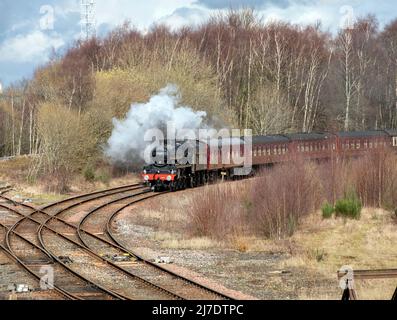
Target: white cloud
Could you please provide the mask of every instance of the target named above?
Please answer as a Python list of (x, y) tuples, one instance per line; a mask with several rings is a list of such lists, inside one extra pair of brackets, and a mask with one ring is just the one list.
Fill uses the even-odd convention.
[(111, 26), (121, 25), (126, 20), (130, 20), (132, 24), (141, 29), (146, 29), (155, 22), (167, 16), (172, 15), (176, 8), (185, 7), (190, 7), (195, 0), (169, 0), (165, 1), (151, 0), (147, 0), (143, 1), (139, 0), (98, 0), (96, 5), (97, 21), (98, 25), (103, 24), (107, 24)]
[[(227, 11), (231, 2), (244, 4), (246, 0), (234, 0), (230, 1), (212, 0), (217, 10), (212, 10), (202, 4), (209, 1), (185, 0), (168, 0), (164, 1), (156, 0), (96, 0), (96, 18), (98, 27), (103, 24), (112, 27), (120, 25), (127, 20), (141, 30), (146, 30), (154, 23), (164, 22), (174, 28), (189, 24), (194, 25), (207, 19), (209, 15), (218, 11)], [(344, 6), (351, 6), (357, 16), (364, 15), (371, 12), (378, 13), (381, 23), (389, 21), (393, 11), (394, 1), (388, 0), (380, 0), (376, 2), (372, 0), (301, 0), (265, 1), (250, 0), (251, 3), (263, 3), (262, 9), (257, 12), (263, 16), (265, 21), (276, 20), (281, 20), (299, 24), (311, 24), (321, 20), (325, 29), (336, 31), (344, 14), (339, 11)], [(80, 12), (79, 1), (60, 0), (55, 8), (56, 14), (61, 16), (71, 12)]]
[(40, 63), (46, 61), (48, 58), (50, 50), (53, 48), (57, 50), (65, 44), (63, 39), (57, 35), (51, 37), (37, 30), (25, 35), (17, 35), (16, 37), (5, 40), (0, 46), (0, 61), (4, 62), (23, 63), (29, 62)]
[(157, 21), (159, 23), (163, 23), (169, 26), (173, 30), (189, 25), (192, 26), (198, 25), (210, 17), (211, 13), (209, 10), (205, 10), (197, 8), (181, 8), (176, 10), (170, 15), (166, 16), (162, 18)]

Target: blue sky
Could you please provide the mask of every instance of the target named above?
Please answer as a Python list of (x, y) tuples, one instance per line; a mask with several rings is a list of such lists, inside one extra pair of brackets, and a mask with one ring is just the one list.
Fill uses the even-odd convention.
[[(244, 6), (254, 7), (263, 17), (264, 21), (283, 20), (301, 24), (314, 23), (321, 20), (325, 29), (335, 32), (338, 28), (346, 15), (351, 14), (356, 17), (372, 13), (377, 16), (382, 26), (397, 17), (396, 0), (243, 0), (96, 0), (96, 16), (98, 33), (102, 35), (127, 20), (143, 31), (147, 30), (153, 23), (164, 23), (174, 28), (189, 24), (197, 24), (205, 20), (212, 14), (222, 10)], [(34, 69), (48, 60), (52, 50), (62, 51), (80, 36), (80, 0), (0, 0), (0, 82), (6, 86), (25, 77), (30, 77)]]

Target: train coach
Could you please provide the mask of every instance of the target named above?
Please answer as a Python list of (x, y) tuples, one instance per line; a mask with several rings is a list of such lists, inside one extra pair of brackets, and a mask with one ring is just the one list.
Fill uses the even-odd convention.
[[(155, 191), (168, 190), (172, 191), (199, 186), (222, 177), (233, 178), (235, 169), (242, 168), (242, 163), (235, 160), (250, 158), (252, 167), (254, 171), (266, 166), (290, 161), (295, 155), (307, 160), (314, 160), (325, 161), (333, 157), (343, 157), (356, 158), (377, 150), (390, 149), (397, 151), (397, 130), (380, 130), (376, 131), (346, 132), (330, 133), (324, 132), (261, 136), (252, 136), (252, 148), (248, 149), (244, 138), (238, 139), (233, 139), (225, 144), (225, 140), (197, 141), (180, 141), (174, 142), (175, 147), (170, 153), (166, 141), (162, 150), (153, 151), (153, 156), (160, 155), (162, 160), (156, 160), (145, 167), (142, 175), (144, 182)], [(186, 145), (195, 150), (193, 158), (180, 164), (176, 155), (179, 148), (186, 147)], [(186, 150), (178, 153), (185, 154)]]

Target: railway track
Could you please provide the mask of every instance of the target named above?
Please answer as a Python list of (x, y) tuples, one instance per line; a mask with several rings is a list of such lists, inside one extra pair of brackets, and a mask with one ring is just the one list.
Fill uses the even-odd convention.
[[(90, 281), (72, 270), (63, 262), (53, 258), (48, 253), (35, 243), (16, 231), (11, 231), (11, 227), (0, 222), (0, 234), (2, 241), (0, 244), (0, 248), (14, 261), (24, 270), (26, 271), (42, 285), (45, 285), (48, 289), (52, 289), (62, 297), (67, 299), (78, 300), (86, 299), (105, 300), (111, 300), (119, 297), (113, 293), (104, 288), (100, 288)], [(49, 270), (44, 268), (49, 266), (56, 276), (53, 283), (49, 278), (43, 278), (43, 270)], [(20, 213), (2, 205), (0, 205), (1, 208), (5, 209), (14, 214), (20, 215)], [(15, 248), (17, 244), (19, 248)]]
[[(26, 204), (17, 204), (30, 212), (21, 219), (19, 226), (25, 221), (33, 222), (39, 226), (36, 234), (40, 245), (47, 254), (54, 259), (59, 259), (59, 255), (68, 252), (72, 258), (77, 257), (81, 263), (87, 263), (95, 258), (97, 265), (96, 271), (101, 270), (109, 266), (130, 279), (138, 280), (144, 288), (154, 290), (158, 295), (142, 292), (142, 286), (135, 286), (140, 293), (134, 292), (135, 295), (122, 294), (118, 298), (135, 299), (145, 297), (152, 299), (230, 299), (232, 298), (185, 278), (141, 257), (128, 249), (116, 239), (111, 230), (112, 221), (124, 209), (137, 203), (161, 195), (152, 193), (147, 189), (139, 185), (131, 185), (82, 195), (63, 200), (38, 209)], [(106, 198), (116, 196), (117, 198), (111, 199), (89, 211), (76, 225), (69, 223), (65, 218), (71, 210), (86, 204)], [(102, 217), (101, 236), (92, 233), (83, 228), (86, 224), (99, 219), (98, 217)], [(131, 263), (119, 265), (111, 260), (115, 256), (131, 257)], [(124, 291), (119, 287), (109, 291), (117, 295), (118, 293)], [(105, 212), (103, 211), (111, 206), (119, 206), (116, 210)], [(4, 199), (10, 201), (10, 198), (0, 195)], [(116, 274), (110, 274), (110, 278), (115, 278)], [(79, 255), (75, 255), (75, 250), (79, 250)], [(95, 281), (91, 279), (91, 283), (98, 285)], [(106, 287), (113, 284), (105, 283)], [(59, 210), (53, 210), (61, 206)], [(135, 192), (129, 195), (131, 191)], [(60, 242), (62, 243), (60, 251)]]
[[(348, 271), (338, 271), (337, 276), (340, 281), (343, 277), (347, 277), (346, 282), (346, 288), (343, 293), (342, 300), (358, 300), (358, 297), (355, 288), (348, 285), (354, 283), (354, 280), (369, 280), (392, 279), (397, 279), (397, 269), (381, 269), (379, 270), (354, 270), (350, 272)], [(397, 300), (397, 287), (392, 298), (393, 302)]]
[[(79, 238), (87, 247), (98, 248), (96, 244), (91, 241), (84, 240), (84, 236), (85, 232), (83, 228), (88, 223), (90, 219), (98, 223), (98, 220), (102, 220), (101, 232), (105, 238), (101, 238), (108, 244), (107, 252), (111, 252), (117, 256), (131, 256), (138, 259), (138, 264), (128, 268), (140, 273), (144, 277), (158, 283), (162, 286), (186, 298), (195, 299), (231, 299), (231, 298), (192, 281), (168, 270), (159, 265), (145, 259), (135, 252), (128, 249), (123, 244), (118, 241), (112, 231), (111, 225), (118, 214), (128, 207), (143, 201), (159, 196), (160, 194), (148, 193), (144, 192), (138, 198), (134, 198), (133, 200), (121, 205), (118, 209), (107, 212), (102, 212), (106, 207), (130, 199), (130, 196), (123, 197), (104, 204), (90, 211), (80, 222), (78, 226), (78, 234)], [(114, 243), (109, 245), (109, 240)], [(104, 249), (103, 246), (99, 248)]]
[[(31, 212), (25, 215), (16, 210), (13, 212), (21, 214), (21, 219), (10, 228), (6, 235), (6, 239), (10, 239), (10, 234), (14, 232), (18, 228), (25, 228), (29, 229), (29, 222), (39, 227), (36, 233), (39, 244), (48, 255), (58, 262), (62, 264), (62, 257), (67, 256), (72, 262), (67, 266), (69, 270), (87, 279), (97, 287), (107, 290), (117, 298), (130, 300), (137, 299), (182, 299), (172, 293), (154, 285), (138, 276), (127, 272), (115, 264), (100, 256), (91, 250), (85, 247), (70, 237), (64, 235), (58, 230), (48, 225), (47, 222), (52, 219), (43, 211), (30, 208)], [(124, 192), (127, 187), (123, 187), (95, 193), (105, 196), (117, 194), (124, 188)], [(72, 199), (74, 200), (83, 197), (89, 197), (93, 194), (89, 194)], [(24, 204), (18, 204), (27, 210), (28, 206)], [(126, 190), (137, 188), (133, 186)], [(63, 204), (66, 201), (59, 201)], [(47, 244), (51, 241), (52, 245)], [(56, 206), (56, 203), (50, 206)]]

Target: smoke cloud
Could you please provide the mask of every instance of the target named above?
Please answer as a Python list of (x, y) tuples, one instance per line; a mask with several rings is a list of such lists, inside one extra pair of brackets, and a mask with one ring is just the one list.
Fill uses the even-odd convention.
[(158, 92), (159, 93), (151, 97), (147, 103), (137, 104), (132, 104), (127, 116), (124, 120), (113, 119), (113, 123), (114, 129), (105, 149), (105, 154), (113, 164), (139, 164), (143, 163), (144, 151), (149, 142), (144, 142), (144, 136), (147, 131), (151, 129), (163, 129), (164, 135), (166, 134), (165, 129), (168, 122), (172, 122), (176, 130), (189, 129), (199, 129), (205, 127), (204, 121), (207, 115), (206, 112), (201, 111), (197, 112), (186, 106), (180, 106), (180, 96), (178, 87), (174, 85), (169, 85)]

